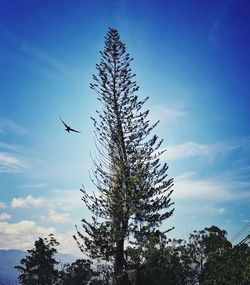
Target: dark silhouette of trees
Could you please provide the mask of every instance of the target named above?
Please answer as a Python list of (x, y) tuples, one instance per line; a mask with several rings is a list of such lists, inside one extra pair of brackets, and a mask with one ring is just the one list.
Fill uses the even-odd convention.
[(245, 285), (250, 284), (250, 247), (246, 244), (237, 245), (233, 247), (231, 243), (226, 239), (226, 231), (218, 229), (220, 228), (213, 226), (209, 228), (205, 228), (206, 234), (203, 239), (203, 244), (205, 249), (206, 259), (204, 264), (204, 268), (202, 276), (202, 280), (204, 285), (216, 284), (227, 285)]
[[(242, 243), (238, 245), (234, 246), (227, 240), (225, 231), (215, 226), (212, 226), (200, 231), (195, 231), (189, 235), (189, 240), (170, 240), (161, 242), (156, 245), (155, 239), (149, 239), (148, 243), (144, 247), (133, 246), (126, 248), (125, 252), (128, 257), (127, 262), (128, 269), (116, 278), (113, 284), (132, 285), (191, 285), (195, 284), (206, 285), (246, 285), (250, 284), (250, 249), (249, 245)], [(63, 264), (59, 270), (58, 262), (53, 258), (56, 251), (55, 247), (58, 243), (53, 236), (44, 239), (40, 238), (36, 241), (33, 249), (28, 251), (29, 255), (21, 260), (21, 264), (15, 267), (20, 271), (19, 280), (20, 284), (41, 285), (110, 285), (111, 278), (109, 266), (102, 263), (93, 263), (93, 261), (88, 259), (78, 259), (71, 264)], [(5, 284), (3, 279), (1, 284)]]
[(93, 258), (101, 258), (113, 264), (114, 276), (118, 276), (122, 274), (127, 266), (124, 244), (125, 240), (138, 246), (143, 245), (150, 237), (154, 236), (158, 242), (166, 237), (166, 231), (160, 229), (160, 224), (173, 214), (172, 204), (170, 197), (172, 191), (173, 180), (167, 177), (167, 163), (160, 164), (160, 156), (165, 150), (161, 149), (162, 141), (155, 135), (150, 134), (158, 123), (150, 124), (148, 117), (149, 111), (142, 108), (147, 99), (140, 101), (136, 94), (139, 88), (133, 79), (135, 75), (131, 73), (130, 63), (132, 59), (126, 51), (125, 45), (121, 41), (118, 32), (114, 29), (109, 29), (106, 37), (104, 50), (101, 54), (101, 63), (96, 65), (98, 74), (93, 76), (91, 87), (97, 94), (102, 105), (101, 110), (97, 111), (97, 119), (93, 118), (95, 130), (97, 151), (98, 153), (94, 159), (93, 181), (97, 189), (97, 193), (89, 194), (85, 189), (81, 189), (84, 203), (93, 214), (92, 221), (82, 220), (83, 233), (78, 229), (75, 237), (81, 250)]
[(21, 285), (50, 285), (55, 284), (58, 277), (58, 272), (55, 266), (59, 263), (55, 260), (54, 256), (58, 250), (55, 247), (59, 245), (59, 244), (56, 240), (52, 234), (47, 238), (39, 238), (36, 242), (35, 240), (34, 248), (28, 251), (29, 255), (28, 255), (20, 261), (21, 265), (15, 266), (20, 272), (18, 279)]
[(179, 285), (186, 284), (185, 281), (187, 279), (185, 273), (185, 268), (182, 262), (179, 247), (177, 251), (174, 246), (167, 246), (163, 245), (158, 248), (153, 247), (147, 251), (145, 259), (140, 268), (138, 272), (138, 285), (166, 285), (164, 284), (173, 285)]
[(171, 285), (191, 285), (195, 284), (206, 285), (245, 285), (250, 284), (250, 247), (246, 244), (241, 244), (233, 247), (226, 237), (226, 231), (214, 226), (199, 231), (195, 231), (189, 235), (188, 241), (182, 240), (175, 240), (169, 241), (159, 247), (149, 246), (146, 250), (130, 248), (128, 249), (132, 261), (142, 260), (138, 273), (137, 285), (162, 285), (166, 284)]
[(212, 226), (199, 231), (195, 231), (189, 235), (189, 241), (185, 244), (187, 252), (190, 258), (189, 263), (192, 267), (192, 279), (201, 284), (203, 284), (205, 272), (205, 265), (209, 260), (209, 256), (212, 254), (218, 254), (226, 250), (231, 250), (232, 246), (230, 242), (227, 240), (226, 235), (227, 234), (225, 230), (222, 230), (216, 226)]
[(59, 245), (53, 235), (49, 235), (49, 238), (39, 238), (36, 242), (35, 240), (34, 248), (28, 251), (29, 254), (19, 262), (22, 264), (14, 267), (20, 271), (18, 279), (21, 285), (88, 285), (104, 285), (108, 284), (106, 278), (107, 272), (102, 265), (99, 265), (94, 268), (92, 261), (83, 259), (78, 259), (71, 264), (65, 264), (61, 265), (61, 270), (59, 270), (59, 262), (55, 260), (55, 255), (58, 251), (55, 247)]
[(101, 273), (93, 269), (93, 265), (92, 261), (83, 259), (77, 259), (76, 261), (71, 264), (65, 264), (62, 269), (62, 270), (59, 271), (59, 279), (57, 285), (101, 285), (105, 284), (102, 281), (101, 276), (100, 278)]

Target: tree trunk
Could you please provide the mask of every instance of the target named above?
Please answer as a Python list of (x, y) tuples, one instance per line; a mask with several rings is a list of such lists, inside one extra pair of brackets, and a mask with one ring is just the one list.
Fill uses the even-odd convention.
[(124, 263), (124, 239), (121, 239), (117, 241), (116, 251), (115, 256), (115, 264), (114, 273), (116, 277), (122, 274), (123, 273)]

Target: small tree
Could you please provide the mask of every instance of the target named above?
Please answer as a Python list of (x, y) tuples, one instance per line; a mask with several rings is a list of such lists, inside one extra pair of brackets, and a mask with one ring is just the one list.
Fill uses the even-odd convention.
[(58, 263), (54, 258), (54, 256), (57, 251), (55, 247), (59, 245), (59, 244), (56, 240), (52, 234), (47, 238), (39, 238), (36, 242), (35, 240), (34, 248), (28, 251), (29, 255), (28, 255), (20, 261), (21, 265), (15, 266), (20, 272), (18, 279), (21, 285), (50, 285), (54, 284), (58, 276), (58, 271), (54, 268)]
[(152, 131), (158, 123), (151, 124), (147, 118), (149, 111), (143, 111), (142, 108), (147, 99), (140, 101), (136, 94), (139, 88), (133, 79), (135, 75), (131, 73), (130, 63), (132, 60), (126, 50), (125, 46), (121, 41), (118, 32), (114, 29), (109, 29), (106, 38), (104, 51), (102, 53), (101, 63), (96, 65), (98, 75), (93, 75), (94, 82), (90, 86), (96, 92), (102, 105), (102, 110), (97, 111), (98, 119), (93, 119), (96, 137), (98, 154), (93, 161), (95, 169), (93, 171), (93, 181), (99, 193), (88, 194), (85, 189), (81, 189), (84, 203), (93, 214), (92, 221), (82, 220), (82, 225), (85, 233), (81, 233), (78, 229), (75, 237), (81, 250), (94, 258), (101, 258), (113, 264), (115, 276), (121, 275), (126, 267), (125, 248), (125, 238), (137, 245), (146, 243), (149, 236), (155, 236), (158, 241), (165, 238), (166, 231), (160, 231), (160, 224), (171, 216), (173, 212), (170, 196), (172, 192), (173, 179), (167, 179), (167, 163), (161, 165), (159, 159), (165, 150), (161, 150), (162, 141), (155, 135), (150, 136)]

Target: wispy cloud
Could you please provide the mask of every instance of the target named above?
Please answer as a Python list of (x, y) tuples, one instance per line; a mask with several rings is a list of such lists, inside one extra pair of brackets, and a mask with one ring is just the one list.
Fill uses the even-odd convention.
[(187, 113), (183, 110), (183, 106), (167, 106), (161, 105), (163, 106), (158, 105), (160, 106), (152, 106), (150, 109), (149, 115), (149, 119), (153, 122), (160, 120), (162, 123), (165, 122), (175, 121), (187, 115)]
[(215, 156), (220, 155), (226, 154), (232, 151), (239, 149), (246, 153), (247, 157), (250, 149), (250, 138), (248, 137), (239, 140), (223, 142), (217, 142), (209, 144), (204, 144), (197, 142), (193, 141), (189, 141), (178, 144), (172, 145), (167, 147), (167, 152), (165, 153), (165, 157), (172, 160), (179, 159), (184, 159), (192, 157), (205, 157), (212, 160)]
[(226, 213), (226, 209), (224, 208), (220, 208), (217, 210), (219, 214), (225, 214)]
[(11, 120), (1, 117), (0, 118), (0, 134), (3, 133), (13, 133), (17, 135), (23, 135), (27, 132), (26, 131), (23, 127), (20, 126), (16, 123)]
[(18, 61), (19, 60), (25, 64), (30, 66), (38, 70), (44, 74), (51, 77), (55, 78), (62, 77), (68, 77), (72, 72), (67, 65), (67, 68), (63, 60), (59, 60), (57, 55), (54, 54), (45, 47), (37, 46), (37, 45), (22, 37), (21, 39), (19, 35), (15, 34), (5, 26), (1, 25), (0, 33), (2, 37), (4, 37), (6, 42), (8, 42), (11, 47), (10, 52), (12, 51), (11, 58), (15, 57)]
[(167, 147), (166, 157), (171, 160), (178, 159), (183, 159), (193, 157), (201, 156), (211, 158), (218, 154), (226, 153), (240, 147), (240, 145), (227, 143), (202, 144), (196, 142), (190, 141), (172, 146)]
[(44, 183), (36, 183), (34, 184), (27, 184), (21, 185), (18, 187), (22, 188), (31, 189), (29, 188), (34, 189), (40, 188), (38, 189), (45, 188), (46, 186), (46, 184)]
[(0, 149), (5, 149), (13, 151), (18, 153), (22, 153), (24, 152), (24, 148), (18, 145), (8, 144), (0, 141)]
[(0, 220), (6, 220), (11, 219), (12, 216), (10, 214), (6, 213), (1, 213), (0, 216)]
[(13, 198), (11, 204), (11, 205), (13, 208), (17, 208), (21, 207), (21, 208), (25, 207), (34, 206), (40, 206), (44, 204), (45, 200), (42, 198), (35, 198), (31, 195), (27, 195), (29, 196), (23, 198), (21, 197), (17, 198)]
[(0, 200), (0, 209), (5, 209), (6, 207), (6, 206), (5, 202), (1, 202)]
[(65, 65), (54, 56), (47, 50), (41, 47), (39, 47), (32, 43), (27, 41), (23, 40), (21, 46), (21, 50), (25, 55), (29, 57), (37, 62), (37, 65), (46, 66), (59, 74), (66, 76), (70, 75), (69, 74), (69, 69), (65, 67)]
[(22, 170), (27, 167), (27, 165), (25, 161), (19, 157), (14, 154), (4, 153), (5, 152), (0, 152), (0, 172), (18, 172)]
[(51, 199), (50, 197), (49, 205), (51, 208), (62, 209), (67, 212), (73, 209), (80, 208), (82, 208), (82, 195), (79, 189), (75, 188), (71, 188), (73, 189), (60, 189), (52, 190)]
[(217, 206), (211, 201), (206, 201), (206, 203), (199, 203), (201, 202), (200, 200), (198, 204), (196, 200), (193, 200), (194, 204), (191, 204), (196, 206), (192, 206), (191, 207), (189, 203), (177, 203), (176, 206), (176, 212), (178, 211), (177, 215), (182, 216), (189, 217), (196, 217), (198, 216), (203, 217), (207, 216), (206, 217), (210, 216), (211, 217), (224, 215), (225, 214), (229, 211), (225, 208)]
[[(24, 151), (24, 148), (20, 146), (0, 141), (0, 172), (19, 172), (25, 169), (28, 165), (26, 160), (22, 155)], [(14, 134), (20, 136), (25, 134), (26, 130), (11, 120), (1, 117), (0, 118), (0, 135), (3, 134)]]
[(68, 222), (69, 218), (69, 213), (65, 213), (64, 211), (64, 213), (60, 212), (60, 213), (53, 209), (49, 209), (46, 217), (43, 217), (50, 221), (54, 223), (59, 223), (59, 224)]
[(226, 18), (232, 6), (232, 2), (234, 1), (229, 0), (231, 1), (224, 1), (220, 3), (217, 8), (218, 8), (217, 13), (215, 13), (215, 15), (212, 19), (211, 26), (208, 35), (208, 39), (212, 42), (214, 43), (215, 42), (219, 39), (218, 34), (219, 30)]
[[(220, 177), (212, 177), (208, 180), (209, 179), (193, 178), (185, 178), (182, 176), (175, 178), (175, 188), (173, 196), (178, 199), (191, 199), (211, 201), (226, 201), (237, 200), (250, 199), (250, 194), (249, 190), (250, 186), (250, 182), (246, 181), (245, 183), (240, 185), (236, 179), (235, 181), (235, 177), (231, 177), (231, 180), (226, 179), (223, 175)], [(224, 212), (221, 208), (220, 213)]]
[(5, 172), (9, 173), (16, 172), (20, 172), (31, 167), (32, 163), (32, 161), (36, 161), (35, 160), (28, 157), (31, 153), (31, 150), (19, 145), (0, 141), (0, 172)]

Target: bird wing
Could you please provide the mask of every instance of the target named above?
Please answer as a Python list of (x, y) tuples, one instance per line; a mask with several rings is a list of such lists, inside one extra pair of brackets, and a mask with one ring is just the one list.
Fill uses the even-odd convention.
[(69, 126), (69, 130), (75, 132), (80, 133), (80, 131), (76, 131), (78, 130), (73, 129), (70, 127)]
[(68, 127), (68, 125), (64, 122), (60, 116), (59, 117), (61, 121), (64, 125), (67, 129)]

